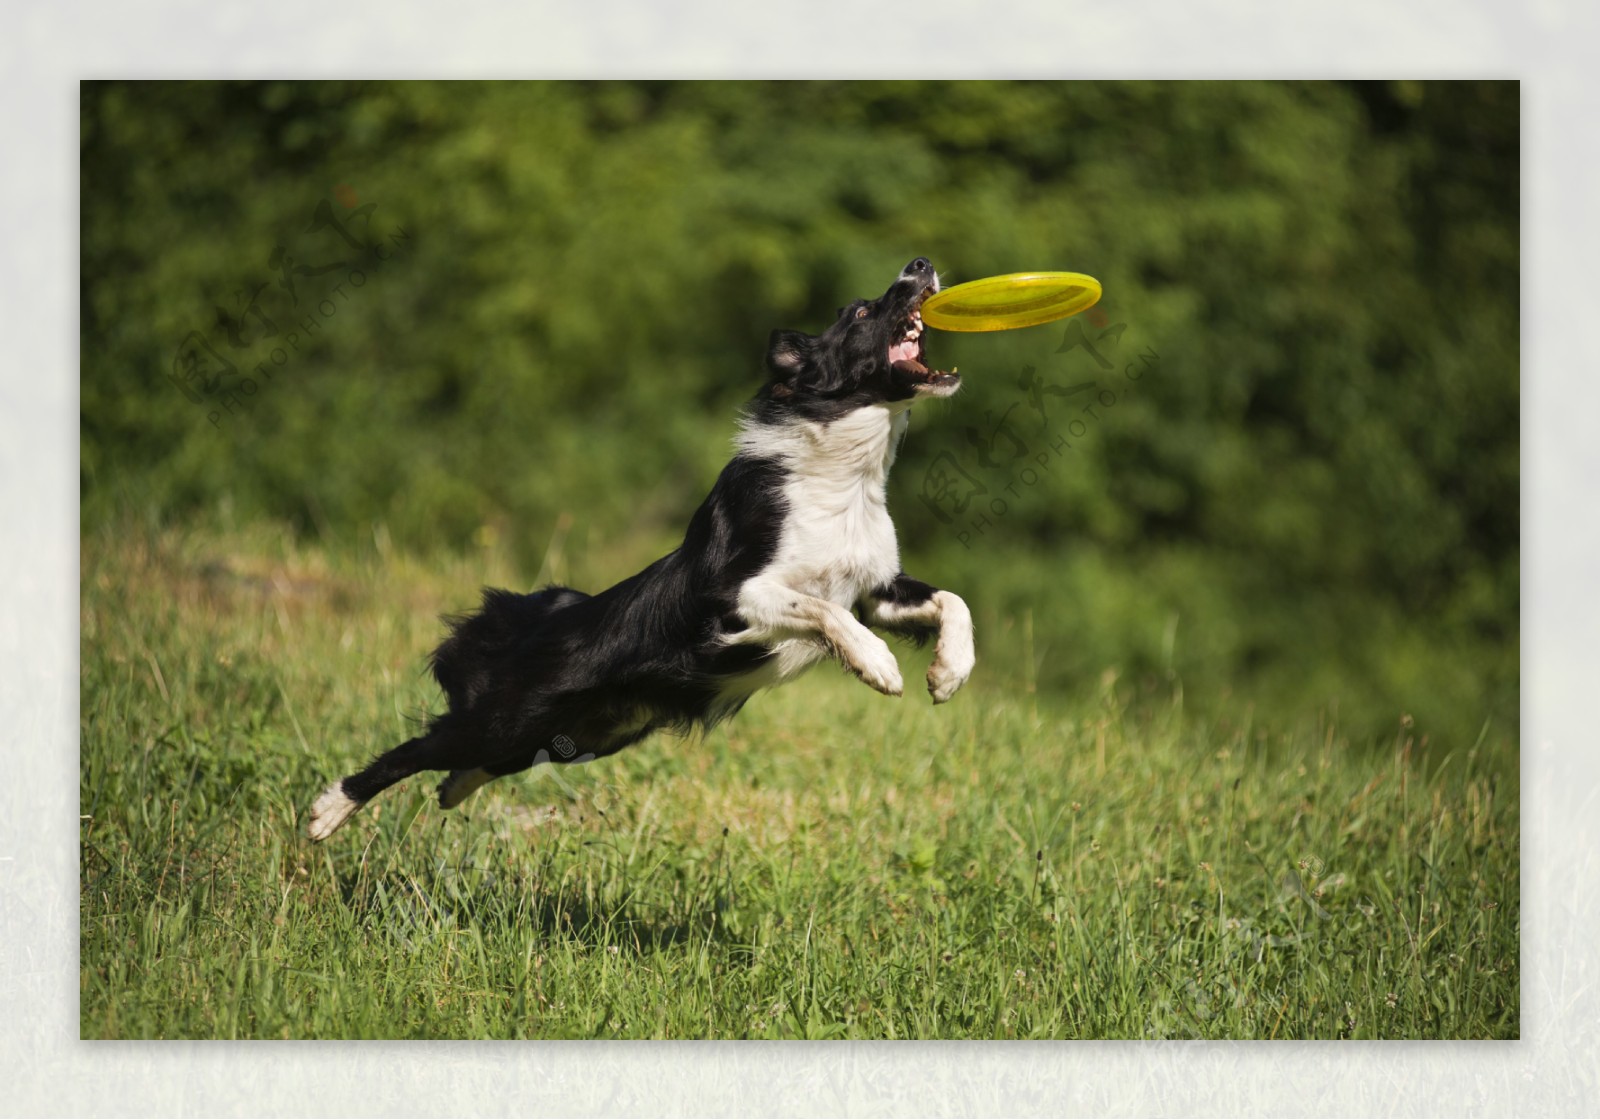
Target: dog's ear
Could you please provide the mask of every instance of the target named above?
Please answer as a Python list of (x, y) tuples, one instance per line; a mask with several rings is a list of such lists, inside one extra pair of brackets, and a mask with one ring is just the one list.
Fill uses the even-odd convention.
[(811, 356), (814, 340), (802, 332), (782, 329), (773, 331), (770, 337), (767, 364), (772, 374), (780, 378), (789, 378), (803, 370)]

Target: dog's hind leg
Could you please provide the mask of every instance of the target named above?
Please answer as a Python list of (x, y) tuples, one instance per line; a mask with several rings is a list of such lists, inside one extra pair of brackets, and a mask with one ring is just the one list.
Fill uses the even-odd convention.
[(445, 810), (453, 809), (481, 787), (499, 776), (482, 767), (452, 771), (438, 786), (438, 799), (440, 807)]
[(381, 755), (365, 768), (330, 785), (312, 805), (306, 831), (312, 841), (323, 841), (341, 826), (368, 801), (393, 784), (422, 770), (449, 769), (456, 759), (454, 745), (437, 732), (408, 741)]
[(549, 759), (542, 751), (531, 754), (516, 755), (498, 762), (468, 769), (453, 770), (438, 786), (439, 803), (442, 809), (449, 810), (460, 804), (479, 789), (494, 780), (524, 771)]
[(344, 793), (342, 780), (329, 786), (312, 805), (307, 826), (307, 835), (315, 843), (325, 839), (340, 827), (361, 807), (362, 803), (351, 798)]

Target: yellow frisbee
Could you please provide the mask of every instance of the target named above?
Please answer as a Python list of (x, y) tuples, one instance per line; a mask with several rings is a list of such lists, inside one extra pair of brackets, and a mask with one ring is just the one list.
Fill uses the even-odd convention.
[(1087, 275), (1069, 272), (1026, 272), (993, 276), (953, 286), (926, 298), (920, 310), (925, 325), (936, 329), (955, 332), (980, 332), (1015, 329), (1046, 323), (1076, 314), (1096, 304), (1102, 293), (1101, 282)]

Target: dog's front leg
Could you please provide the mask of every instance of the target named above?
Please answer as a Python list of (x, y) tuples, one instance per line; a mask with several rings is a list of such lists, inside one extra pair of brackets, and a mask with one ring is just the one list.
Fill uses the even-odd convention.
[(772, 645), (793, 638), (819, 641), (865, 683), (886, 695), (900, 696), (904, 688), (897, 661), (886, 643), (860, 623), (847, 609), (833, 602), (795, 590), (767, 576), (750, 579), (740, 588), (737, 609), (747, 628), (728, 637), (728, 643)]
[(971, 615), (964, 601), (952, 592), (937, 589), (901, 573), (887, 585), (869, 592), (860, 605), (867, 624), (888, 630), (923, 637), (936, 632), (938, 637), (934, 659), (927, 673), (928, 690), (936, 704), (949, 700), (967, 681), (975, 665), (975, 651)]

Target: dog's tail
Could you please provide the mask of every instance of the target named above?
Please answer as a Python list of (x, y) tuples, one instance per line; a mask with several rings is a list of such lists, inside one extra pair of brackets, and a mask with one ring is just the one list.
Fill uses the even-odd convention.
[(447, 696), (452, 712), (468, 711), (491, 685), (496, 669), (516, 644), (543, 626), (554, 613), (590, 597), (586, 594), (564, 586), (552, 585), (531, 594), (522, 594), (500, 589), (484, 588), (480, 609), (474, 613), (445, 617), (451, 635), (434, 651), (430, 659), (431, 671)]

